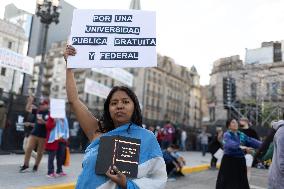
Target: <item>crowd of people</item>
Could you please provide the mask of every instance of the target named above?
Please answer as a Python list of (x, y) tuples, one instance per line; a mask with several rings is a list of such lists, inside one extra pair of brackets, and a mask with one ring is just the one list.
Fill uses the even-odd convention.
[[(199, 133), (192, 134), (183, 126), (175, 126), (168, 120), (163, 126), (149, 126), (143, 129), (141, 109), (137, 97), (133, 91), (126, 87), (113, 87), (105, 101), (102, 117), (95, 117), (81, 101), (78, 96), (74, 75), (71, 69), (66, 69), (66, 87), (68, 100), (77, 119), (81, 132), (85, 135), (88, 146), (85, 152), (85, 156), (82, 166), (82, 171), (77, 181), (76, 188), (113, 188), (117, 187), (130, 189), (143, 188), (147, 189), (161, 188), (165, 186), (166, 181), (176, 180), (178, 176), (184, 176), (182, 170), (186, 163), (185, 159), (180, 152), (195, 149), (200, 150), (203, 157), (209, 152), (211, 156), (210, 168), (217, 170), (217, 161), (221, 160), (218, 176), (216, 180), (216, 189), (249, 189), (249, 183), (251, 179), (251, 167), (261, 168), (270, 167), (268, 183), (268, 189), (281, 189), (284, 185), (284, 126), (284, 120), (271, 122), (272, 127), (265, 139), (261, 140), (256, 131), (251, 128), (249, 119), (244, 117), (237, 119), (229, 118), (226, 123), (226, 132), (221, 127), (217, 127), (215, 133), (208, 133), (206, 127), (202, 127)], [(25, 137), (23, 143), (23, 148), (25, 153), (24, 160), (19, 172), (23, 173), (29, 170), (31, 156), (36, 160), (31, 171), (37, 172), (44, 152), (48, 153), (47, 177), (52, 178), (67, 176), (62, 167), (66, 164), (69, 141), (69, 126), (67, 118), (54, 118), (50, 115), (48, 98), (43, 100), (37, 106), (34, 102), (34, 97), (30, 96), (27, 101), (24, 117), (24, 127)], [(115, 166), (111, 166), (104, 176), (94, 172), (101, 136), (119, 136), (134, 138), (141, 140), (140, 152), (137, 178), (129, 178)], [(76, 50), (68, 44), (64, 54), (65, 61), (70, 56), (76, 56)], [(0, 124), (0, 142), (1, 140), (2, 127)], [(53, 162), (56, 158), (56, 170)], [(0, 100), (0, 111), (3, 106)], [(7, 118), (0, 116), (0, 120)], [(192, 138), (197, 142), (193, 143)]]
[[(51, 118), (49, 110), (49, 101), (45, 99), (41, 101), (38, 107), (36, 106), (33, 95), (29, 96), (25, 110), (24, 119), (24, 128), (25, 136), (23, 142), (23, 149), (25, 153), (24, 158), (24, 162), (19, 171), (21, 173), (27, 172), (29, 168), (30, 164), (30, 158), (33, 157), (35, 161), (32, 171), (35, 172), (38, 170), (44, 151), (46, 151), (48, 155), (48, 168), (47, 177), (52, 178), (62, 176), (66, 176), (66, 173), (63, 172), (62, 166), (64, 165), (66, 158), (66, 151), (69, 135), (69, 126), (68, 122), (66, 118)], [(56, 156), (57, 166), (56, 173), (54, 167), (54, 160)]]
[[(211, 160), (210, 165), (211, 169), (217, 169), (217, 163), (218, 159), (222, 159), (220, 168), (216, 184), (216, 189), (231, 188), (249, 188), (249, 183), (251, 176), (251, 167), (263, 168), (274, 167), (270, 174), (280, 178), (279, 174), (274, 171), (281, 168), (270, 162), (277, 162), (282, 161), (280, 152), (275, 150), (278, 146), (273, 143), (274, 136), (284, 123), (284, 121), (272, 122), (272, 130), (262, 143), (260, 138), (255, 130), (250, 127), (250, 123), (248, 119), (244, 117), (238, 120), (234, 119), (229, 119), (226, 124), (227, 131), (224, 134), (222, 128), (216, 128), (216, 133), (211, 135), (204, 126), (196, 136), (202, 156), (205, 156), (208, 151), (211, 155)], [(32, 156), (35, 160), (32, 171), (37, 171), (45, 150), (48, 155), (48, 168), (47, 177), (54, 178), (67, 175), (62, 168), (66, 159), (66, 149), (68, 145), (69, 131), (68, 119), (55, 119), (50, 116), (48, 100), (42, 100), (37, 108), (33, 96), (29, 96), (25, 110), (24, 119), (24, 128), (25, 136), (23, 142), (23, 148), (25, 152), (24, 162), (19, 171), (22, 173), (27, 171), (30, 166), (30, 159)], [(163, 157), (165, 164), (165, 170), (169, 181), (175, 181), (177, 177), (183, 176), (182, 169), (186, 163), (184, 157), (178, 152), (189, 150), (191, 143), (189, 143), (188, 131), (182, 128), (174, 126), (169, 120), (162, 126), (150, 126), (146, 128), (155, 136), (158, 146), (157, 157)], [(90, 145), (102, 133), (109, 133), (101, 129), (106, 129), (101, 125), (110, 124), (102, 120), (93, 134), (88, 133), (89, 128), (84, 128), (86, 119), (77, 118), (81, 127)], [(113, 93), (122, 91), (121, 98), (131, 98), (134, 94), (127, 88), (118, 88)], [(75, 112), (79, 117), (92, 115), (87, 112), (76, 112), (76, 108), (82, 106), (81, 102), (72, 102), (76, 103)], [(74, 83), (67, 83), (71, 90), (68, 94), (71, 102), (74, 100)], [(126, 184), (118, 182), (111, 174), (108, 177), (118, 184)], [(270, 185), (275, 184), (275, 177), (270, 177)], [(88, 118), (92, 122), (96, 123), (97, 118)], [(56, 159), (57, 169), (54, 168), (54, 159)], [(216, 155), (221, 149), (222, 157)], [(279, 133), (276, 137), (282, 139)], [(99, 119), (112, 119), (104, 117)], [(278, 154), (278, 158), (272, 154)], [(82, 182), (86, 182), (81, 176)], [(110, 95), (109, 100), (113, 99)], [(132, 128), (128, 125), (127, 129)], [(134, 95), (133, 99), (136, 100)]]
[[(90, 114), (81, 102), (77, 102), (77, 97), (74, 87), (72, 75), (67, 71), (70, 80), (67, 81), (69, 102), (75, 107), (73, 107), (81, 128), (90, 144), (86, 151), (92, 151), (98, 148), (98, 139), (102, 136), (108, 135), (108, 133), (139, 137), (141, 136), (153, 137), (150, 142), (152, 146), (157, 140), (157, 144), (153, 152), (155, 161), (161, 165), (160, 169), (156, 169), (156, 174), (161, 173), (160, 176), (153, 174), (150, 180), (160, 186), (165, 178), (169, 181), (175, 181), (177, 177), (184, 176), (182, 169), (186, 164), (185, 159), (180, 152), (189, 150), (192, 143), (189, 143), (188, 131), (183, 128), (176, 127), (169, 120), (162, 126), (150, 126), (146, 128), (153, 134), (145, 133), (137, 128), (143, 128), (141, 120), (139, 116), (140, 112), (135, 94), (129, 89), (123, 87), (114, 88), (107, 101), (109, 104), (105, 113), (99, 124), (97, 119)], [(238, 120), (234, 119), (227, 120), (226, 125), (227, 130), (224, 133), (222, 128), (217, 127), (214, 135), (207, 132), (204, 126), (196, 136), (202, 156), (205, 156), (208, 151), (211, 155), (211, 160), (210, 165), (211, 169), (217, 169), (217, 160), (221, 159), (220, 167), (216, 183), (216, 189), (249, 189), (249, 184), (251, 176), (251, 167), (264, 168), (270, 167), (269, 178), (269, 189), (276, 189), (281, 188), (283, 183), (282, 172), (283, 152), (282, 148), (283, 142), (282, 132), (283, 120), (271, 123), (272, 126), (271, 131), (266, 138), (262, 141), (255, 130), (250, 127), (250, 123), (247, 118), (243, 117)], [(63, 169), (63, 165), (66, 164), (66, 149), (68, 145), (69, 133), (69, 125), (67, 119), (58, 119), (50, 117), (49, 106), (49, 101), (46, 99), (41, 101), (37, 108), (33, 96), (29, 96), (25, 109), (24, 120), (24, 130), (25, 136), (23, 142), (23, 148), (25, 152), (24, 162), (19, 171), (22, 173), (27, 171), (30, 166), (30, 159), (32, 156), (35, 160), (32, 171), (36, 172), (39, 167), (44, 151), (48, 154), (47, 177), (52, 178), (67, 176)], [(128, 185), (137, 186), (141, 184), (139, 180), (129, 180), (113, 166), (106, 175), (113, 183), (122, 186)], [(88, 186), (94, 184), (98, 185), (103, 183), (92, 182), (91, 177), (87, 179), (82, 175), (89, 171), (89, 165), (83, 163), (86, 167), (79, 178), (79, 182), (77, 188)], [(135, 111), (138, 116), (133, 118), (131, 111)], [(97, 128), (88, 128), (93, 124), (97, 124)], [(127, 106), (129, 102), (133, 103), (129, 110)], [(221, 158), (216, 155), (221, 150), (222, 154)], [(116, 128), (113, 121), (117, 124), (122, 125)], [(56, 170), (53, 162), (56, 158)], [(123, 103), (117, 107), (111, 106), (117, 106), (116, 103)], [(162, 165), (163, 161), (166, 164), (164, 169)], [(134, 131), (131, 135), (129, 129)], [(152, 160), (145, 158), (146, 162)], [(102, 120), (113, 120), (112, 122)], [(108, 124), (108, 128), (103, 126)], [(144, 175), (146, 178), (150, 175)], [(122, 124), (126, 122), (130, 124)], [(115, 112), (126, 111), (119, 113)], [(128, 102), (124, 101), (126, 98)]]
[[(220, 158), (220, 167), (216, 183), (216, 189), (249, 189), (249, 183), (251, 180), (251, 167), (262, 168), (270, 168), (268, 185), (269, 189), (280, 189), (284, 186), (283, 175), (283, 166), (284, 161), (283, 140), (284, 136), (281, 129), (284, 124), (284, 120), (275, 121), (271, 123), (271, 131), (261, 139), (255, 130), (251, 126), (249, 119), (245, 117), (242, 117), (238, 119), (228, 119), (226, 123), (226, 129), (225, 133), (221, 127), (216, 127), (216, 133), (212, 135), (206, 131), (206, 128), (202, 128), (201, 132), (197, 136), (200, 146), (200, 150), (203, 157), (208, 151), (212, 156), (210, 164), (210, 169), (217, 169), (217, 162)], [(188, 141), (187, 132), (179, 128), (175, 127), (168, 121), (163, 127), (158, 126), (156, 127), (151, 126), (147, 128), (155, 134), (163, 151), (163, 155), (166, 165), (168, 180), (176, 180), (176, 177), (183, 175), (181, 171), (182, 168), (185, 164), (184, 158), (178, 152), (188, 149)], [(183, 161), (179, 161), (181, 157)], [(185, 144), (187, 140), (187, 147)]]

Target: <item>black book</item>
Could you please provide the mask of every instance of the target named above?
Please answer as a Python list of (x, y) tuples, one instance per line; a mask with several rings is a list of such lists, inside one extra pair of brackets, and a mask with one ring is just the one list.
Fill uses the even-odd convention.
[(95, 170), (96, 174), (104, 174), (108, 171), (109, 167), (115, 165), (118, 169), (120, 171), (128, 177), (131, 178), (137, 178), (139, 160), (141, 140), (133, 138), (118, 136), (104, 136), (100, 138), (100, 145), (99, 147)]

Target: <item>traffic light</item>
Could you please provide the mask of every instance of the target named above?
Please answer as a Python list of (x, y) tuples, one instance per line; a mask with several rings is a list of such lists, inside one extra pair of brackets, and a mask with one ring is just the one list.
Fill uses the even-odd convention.
[(227, 78), (223, 78), (223, 99), (224, 107), (227, 108), (232, 106), (236, 99), (236, 88), (235, 79), (234, 79), (230, 77), (225, 77)]

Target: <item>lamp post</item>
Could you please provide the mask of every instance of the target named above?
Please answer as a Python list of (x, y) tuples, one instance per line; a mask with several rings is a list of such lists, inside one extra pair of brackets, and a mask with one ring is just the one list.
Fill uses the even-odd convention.
[(36, 16), (40, 17), (40, 22), (43, 24), (44, 28), (44, 34), (42, 47), (41, 56), (41, 61), (39, 67), (39, 73), (38, 84), (36, 90), (36, 104), (38, 105), (40, 101), (40, 99), (42, 92), (41, 87), (42, 89), (42, 81), (44, 65), (45, 61), (46, 47), (47, 37), (49, 26), (53, 21), (56, 24), (60, 23), (59, 22), (59, 8), (58, 10), (59, 4), (59, 0), (37, 0), (37, 5)]

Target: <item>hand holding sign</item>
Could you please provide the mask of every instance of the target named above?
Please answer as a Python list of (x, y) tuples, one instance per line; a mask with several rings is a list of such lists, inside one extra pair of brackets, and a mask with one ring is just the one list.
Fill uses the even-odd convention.
[(116, 166), (111, 167), (113, 168), (110, 167), (108, 171), (106, 172), (106, 176), (108, 176), (112, 181), (116, 183), (122, 188), (126, 188), (127, 184), (127, 180), (125, 175), (120, 171), (118, 169)]
[(64, 56), (64, 60), (65, 60), (67, 64), (67, 60), (69, 56), (75, 56), (76, 54), (76, 50), (73, 46), (69, 45), (67, 45), (63, 55)]

